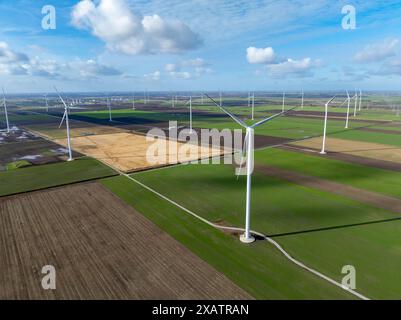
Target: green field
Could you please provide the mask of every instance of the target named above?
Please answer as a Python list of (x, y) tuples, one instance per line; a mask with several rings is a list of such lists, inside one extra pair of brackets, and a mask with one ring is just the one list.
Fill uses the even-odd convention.
[(158, 197), (127, 178), (123, 177), (104, 179), (103, 184), (161, 228), (183, 244), (200, 257), (258, 299), (354, 299), (355, 297), (288, 262), (284, 256), (271, 245), (263, 241), (257, 242), (251, 247), (245, 246), (239, 242), (237, 238), (223, 233), (188, 215), (188, 214)]
[[(280, 244), (295, 257), (336, 280), (341, 281), (341, 270), (344, 265), (354, 265), (357, 270), (357, 290), (370, 298), (392, 299), (401, 298), (401, 289), (398, 283), (398, 267), (401, 262), (401, 240), (397, 236), (401, 231), (401, 221), (399, 215), (358, 202), (315, 189), (308, 188), (259, 174), (255, 174), (253, 182), (253, 198), (252, 225), (255, 230), (275, 237)], [(231, 226), (243, 226), (244, 220), (245, 181), (242, 177), (237, 183), (232, 166), (216, 165), (186, 165), (167, 169), (135, 174), (135, 178), (211, 221), (218, 221)], [(120, 180), (108, 184), (118, 194), (125, 194), (125, 199), (153, 221), (162, 226), (166, 218), (164, 214), (170, 204), (159, 199), (157, 212), (149, 213), (147, 206), (154, 206), (143, 199), (144, 195), (136, 197), (136, 191), (129, 195), (126, 190), (132, 182)], [(180, 239), (180, 231), (167, 230), (201, 256), (202, 249), (193, 248), (194, 244), (187, 239)], [(184, 214), (177, 209), (174, 214), (176, 219), (182, 218)], [(260, 243), (249, 247), (248, 251), (259, 250)], [(250, 285), (259, 286), (260, 282), (248, 280)], [(270, 292), (265, 297), (275, 298)], [(270, 261), (266, 258), (265, 265), (269, 265)], [(279, 155), (278, 162), (285, 156)], [(306, 294), (305, 298), (312, 297)], [(388, 181), (392, 180), (387, 176)]]
[(255, 160), (261, 164), (265, 164), (315, 177), (349, 185), (354, 187), (367, 190), (401, 199), (401, 189), (400, 185), (401, 177), (401, 173), (341, 161), (325, 158), (318, 155), (309, 155), (297, 152), (287, 151), (276, 149), (267, 149), (255, 153)]
[(2, 196), (41, 189), (46, 188), (99, 178), (110, 176), (116, 174), (113, 170), (94, 159), (84, 157), (71, 162), (67, 162), (22, 168), (10, 171), (0, 172), (0, 196)]
[[(322, 119), (309, 119), (293, 117), (281, 117), (269, 123), (256, 129), (256, 134), (262, 135), (295, 139), (303, 139), (307, 137), (320, 136), (323, 131), (323, 124)], [(189, 125), (189, 116), (185, 114), (163, 113), (159, 113), (147, 111), (113, 110), (113, 120), (125, 123), (140, 123), (141, 120), (162, 121), (177, 121), (181, 124)], [(220, 129), (240, 129), (240, 127), (228, 117), (220, 117), (202, 116), (196, 115), (193, 119), (193, 126), (199, 128)], [(79, 120), (98, 122), (108, 124), (109, 115), (107, 111), (96, 111), (94, 112), (81, 112), (73, 114), (71, 118)], [(342, 120), (331, 120), (328, 124), (328, 134), (344, 132), (345, 122)], [(353, 129), (369, 125), (369, 123), (359, 122), (357, 123), (350, 121), (350, 129)], [(262, 117), (267, 117), (272, 113), (265, 113)], [(248, 120), (247, 121), (250, 125), (252, 122)]]

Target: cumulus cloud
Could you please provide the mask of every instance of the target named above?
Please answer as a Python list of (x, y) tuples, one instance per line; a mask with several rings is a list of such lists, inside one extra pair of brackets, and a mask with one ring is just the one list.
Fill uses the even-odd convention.
[(179, 79), (189, 79), (193, 78), (192, 74), (190, 72), (184, 71), (182, 72), (172, 72), (168, 73), (174, 78)]
[(197, 48), (203, 43), (198, 34), (194, 33), (187, 25), (178, 20), (166, 20), (158, 15), (141, 16), (133, 13), (125, 0), (100, 0), (97, 5), (92, 0), (81, 0), (74, 8), (71, 16), (72, 24), (78, 28), (90, 30), (93, 35), (104, 41), (110, 50), (130, 55), (141, 54), (172, 53), (176, 53)]
[(144, 78), (147, 80), (156, 81), (160, 80), (161, 74), (161, 73), (158, 69), (157, 71), (147, 74), (144, 75)]
[(7, 43), (2, 41), (1, 43), (0, 41), (0, 63), (4, 64), (5, 63), (15, 63), (27, 61), (28, 59), (27, 55), (26, 55), (22, 53), (15, 52), (15, 51), (11, 49)]
[(275, 77), (285, 77), (289, 75), (293, 75), (301, 77), (311, 76), (311, 70), (319, 65), (319, 61), (315, 61), (310, 58), (306, 58), (299, 60), (294, 60), (289, 58), (286, 61), (275, 64), (267, 65), (267, 69), (270, 74)]
[(87, 78), (102, 76), (117, 76), (122, 74), (122, 72), (112, 67), (104, 65), (92, 59), (84, 61), (85, 60), (77, 60), (69, 63), (69, 67), (76, 72), (77, 72), (83, 77), (89, 77)]
[[(247, 50), (247, 59), (250, 64), (261, 64), (264, 66), (263, 70), (266, 70), (270, 76), (277, 78), (284, 78), (290, 75), (300, 77), (306, 77), (312, 75), (312, 70), (320, 65), (320, 61), (307, 58), (297, 60), (290, 58), (284, 59), (276, 57), (273, 47), (262, 48), (250, 47)], [(258, 75), (262, 74), (262, 70), (257, 70), (256, 73)]]
[(250, 47), (248, 48), (247, 49), (247, 59), (250, 64), (266, 64), (273, 63), (275, 59), (275, 55), (274, 51), (272, 47), (262, 48)]
[(0, 74), (9, 75), (25, 75), (57, 79), (57, 78), (70, 79), (77, 78), (77, 76), (88, 78), (92, 78), (100, 76), (115, 76), (122, 75), (121, 71), (111, 67), (104, 65), (93, 59), (85, 60), (78, 59), (71, 62), (60, 62), (54, 59), (46, 59), (37, 56), (33, 57), (29, 57), (22, 53), (17, 52), (11, 49), (8, 44), (4, 42), (0, 42)]
[(399, 43), (399, 39), (387, 39), (384, 41), (379, 43), (371, 44), (367, 45), (364, 49), (356, 53), (354, 57), (354, 61), (360, 63), (373, 63), (382, 61), (386, 59), (395, 55), (397, 46)]
[(206, 74), (210, 74), (214, 71), (210, 68), (208, 63), (204, 59), (200, 58), (196, 58), (194, 59), (185, 60), (175, 63), (169, 63), (165, 65), (165, 71), (172, 77), (178, 79), (189, 79), (198, 78)]

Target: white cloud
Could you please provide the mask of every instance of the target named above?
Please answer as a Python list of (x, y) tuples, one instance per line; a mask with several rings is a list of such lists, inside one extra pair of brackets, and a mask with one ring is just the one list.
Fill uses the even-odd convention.
[(317, 67), (321, 63), (317, 60), (313, 60), (310, 58), (306, 58), (299, 60), (294, 60), (290, 58), (285, 61), (275, 64), (271, 64), (266, 66), (269, 74), (274, 77), (281, 78), (291, 75), (295, 76), (302, 77), (310, 76), (313, 68)]
[(204, 59), (200, 58), (190, 59), (181, 61), (176, 63), (169, 63), (165, 65), (165, 69), (168, 74), (172, 77), (178, 79), (189, 79), (198, 78), (206, 74), (210, 74), (214, 71), (210, 68), (208, 63)]
[(8, 44), (5, 42), (0, 42), (0, 62), (1, 64), (8, 63), (14, 63), (23, 62), (28, 60), (28, 58), (25, 54), (16, 52), (10, 48)]
[(158, 69), (157, 71), (147, 74), (144, 75), (144, 78), (147, 80), (156, 81), (160, 80), (161, 74), (161, 73)]
[(79, 59), (69, 63), (68, 65), (74, 72), (79, 73), (83, 77), (88, 77), (88, 78), (100, 76), (114, 76), (121, 75), (122, 72), (112, 67), (104, 65), (92, 59), (84, 61)]
[(110, 50), (120, 52), (131, 55), (138, 54), (176, 53), (197, 48), (202, 42), (198, 34), (194, 33), (187, 25), (178, 20), (166, 20), (157, 15), (142, 16), (134, 14), (129, 7), (125, 0), (101, 0), (97, 5), (90, 0), (81, 0), (74, 8), (72, 14), (72, 24), (78, 28), (90, 30), (93, 35), (104, 41)]
[(273, 63), (275, 59), (275, 56), (274, 51), (272, 47), (262, 48), (250, 47), (248, 48), (247, 49), (247, 59), (250, 64), (266, 64)]
[[(313, 60), (310, 58), (305, 58), (300, 60), (296, 60), (291, 58), (285, 59), (278, 59), (275, 54), (273, 47), (262, 48), (250, 47), (247, 50), (247, 59), (250, 64), (263, 64), (265, 69), (272, 77), (279, 78), (284, 78), (290, 75), (301, 77), (310, 76), (312, 69), (320, 65), (320, 60)], [(258, 75), (262, 74), (262, 70), (257, 70), (256, 73)]]
[(12, 75), (16, 76), (23, 75), (48, 78), (56, 78), (71, 79), (80, 77), (91, 78), (99, 76), (115, 76), (122, 75), (121, 71), (111, 67), (104, 65), (93, 59), (85, 60), (78, 59), (71, 62), (60, 62), (55, 59), (45, 59), (39, 56), (29, 57), (26, 55), (15, 51), (10, 48), (8, 44), (4, 42), (0, 42), (0, 74), (7, 75)]
[(168, 73), (174, 78), (179, 79), (186, 79), (184, 80), (190, 79), (192, 78), (192, 74), (190, 72), (184, 71), (182, 72), (172, 72)]
[(207, 65), (207, 64), (204, 59), (200, 58), (194, 58), (196, 59), (191, 59), (182, 61), (181, 65), (184, 67), (203, 67)]
[(399, 39), (387, 39), (384, 41), (379, 43), (371, 44), (367, 45), (363, 50), (355, 54), (354, 61), (361, 63), (373, 63), (382, 61), (396, 54), (396, 48), (399, 43)]
[(177, 66), (176, 64), (170, 63), (165, 65), (165, 70), (168, 72), (172, 72), (176, 71), (178, 67)]

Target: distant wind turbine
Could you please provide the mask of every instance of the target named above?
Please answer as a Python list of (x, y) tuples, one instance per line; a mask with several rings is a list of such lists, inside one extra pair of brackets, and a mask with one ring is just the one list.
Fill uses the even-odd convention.
[(67, 135), (67, 141), (69, 156), (68, 161), (73, 161), (71, 146), (70, 132), (69, 121), (69, 108), (62, 97), (58, 91), (56, 87), (54, 87), (55, 90), (64, 106), (65, 110), (64, 113), (60, 126), (61, 127), (65, 118), (66, 123)]
[(335, 96), (329, 100), (325, 105), (325, 112), (324, 127), (323, 138), (322, 149), (320, 153), (321, 154), (323, 155), (326, 154), (326, 149), (325, 151), (326, 143), (327, 126), (328, 114), (328, 107), (331, 102), (337, 97)]
[(3, 99), (3, 106), (4, 108), (6, 121), (7, 133), (10, 133), (10, 128), (8, 116), (7, 105), (5, 93), (4, 87), (2, 87)]

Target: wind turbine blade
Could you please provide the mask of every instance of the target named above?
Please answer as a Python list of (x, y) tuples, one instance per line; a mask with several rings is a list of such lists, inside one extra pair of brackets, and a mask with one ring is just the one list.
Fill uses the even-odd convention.
[(54, 87), (55, 90), (63, 104), (66, 110), (68, 108), (64, 100), (58, 91), (56, 87)]
[(66, 109), (63, 115), (62, 119), (60, 123), (59, 128), (60, 129), (63, 124), (64, 121), (66, 117), (67, 110)]
[(234, 115), (232, 114), (207, 94), (205, 94), (209, 99), (225, 113), (230, 116), (233, 120), (243, 127), (246, 128), (249, 126), (243, 121)]
[(275, 118), (283, 115), (299, 107), (297, 106), (290, 109), (280, 113), (274, 115), (267, 118), (256, 123), (251, 126), (251, 128), (256, 128), (256, 127), (261, 125)]
[(339, 107), (343, 106), (348, 100), (350, 98), (346, 98), (344, 101)]
[(330, 104), (336, 97), (335, 95), (334, 97), (330, 99), (327, 103), (328, 104)]

